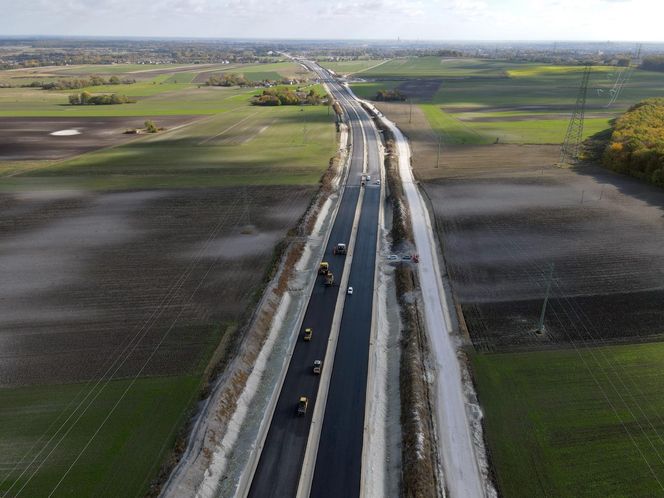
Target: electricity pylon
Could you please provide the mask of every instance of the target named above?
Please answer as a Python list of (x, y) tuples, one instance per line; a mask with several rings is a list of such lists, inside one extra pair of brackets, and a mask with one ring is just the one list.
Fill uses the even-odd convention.
[(584, 70), (573, 114), (569, 122), (565, 138), (561, 149), (560, 164), (571, 164), (578, 159), (583, 133), (587, 92), (588, 83), (591, 70), (591, 66), (587, 66)]

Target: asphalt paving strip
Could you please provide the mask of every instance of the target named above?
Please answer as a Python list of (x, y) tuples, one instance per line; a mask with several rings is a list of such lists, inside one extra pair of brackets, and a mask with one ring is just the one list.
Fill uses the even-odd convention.
[[(320, 379), (312, 370), (313, 361), (324, 358), (339, 289), (339, 287), (324, 287), (321, 276), (311, 295), (298, 341), (294, 350), (250, 489), (248, 497), (282, 497), (295, 496), (299, 480)], [(330, 262), (330, 270), (338, 277), (342, 274), (345, 257), (333, 255), (333, 248), (339, 241), (348, 243), (359, 195), (359, 179), (364, 161), (364, 151), (361, 126), (351, 126), (353, 149), (348, 180), (350, 185), (346, 186), (323, 260)], [(310, 399), (307, 414), (303, 417), (297, 417), (296, 406), (300, 396), (306, 396)], [(309, 327), (313, 329), (313, 339), (305, 343), (302, 338), (303, 330)], [(360, 431), (359, 443), (359, 455), (361, 459), (362, 436)], [(369, 302), (369, 318), (371, 315), (371, 302)], [(359, 422), (361, 432), (363, 424), (362, 418)], [(370, 320), (366, 333), (370, 332)], [(379, 194), (380, 189), (371, 189)], [(362, 398), (361, 406), (363, 411), (364, 402)], [(346, 112), (352, 118), (353, 113)], [(377, 231), (377, 214), (375, 227)], [(372, 258), (371, 271), (374, 266)]]

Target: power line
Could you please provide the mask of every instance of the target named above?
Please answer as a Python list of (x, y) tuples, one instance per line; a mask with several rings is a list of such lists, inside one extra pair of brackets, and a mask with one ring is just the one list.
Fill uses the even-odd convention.
[(583, 133), (588, 82), (591, 70), (591, 66), (586, 66), (584, 70), (573, 114), (570, 120), (561, 150), (560, 160), (560, 164), (571, 164), (577, 161), (579, 154)]

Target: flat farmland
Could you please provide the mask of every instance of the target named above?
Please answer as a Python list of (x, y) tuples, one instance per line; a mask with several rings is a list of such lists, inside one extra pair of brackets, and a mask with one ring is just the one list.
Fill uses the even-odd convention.
[[(247, 98), (251, 95), (244, 93), (232, 102), (233, 109), (154, 136), (145, 136), (122, 145), (97, 151), (36, 169), (32, 166), (24, 173), (13, 171), (11, 179), (7, 177), (0, 189), (56, 187), (65, 188), (119, 188), (154, 187), (167, 188), (181, 186), (195, 187), (258, 184), (316, 184), (323, 172), (322, 168), (335, 151), (335, 130), (326, 107), (282, 107), (270, 108), (248, 106)], [(159, 126), (162, 120), (155, 118)]]
[[(144, 496), (163, 459), (174, 445), (179, 428), (185, 422), (200, 387), (200, 371), (193, 375), (187, 375), (115, 380), (105, 384), (84, 383), (0, 389), (0, 492), (5, 496), (40, 496), (69, 497), (73, 496), (124, 497)], [(100, 424), (110, 414), (107, 423)]]
[[(431, 200), (443, 243), (448, 272), (475, 348), (481, 352), (522, 347), (544, 347), (558, 344), (654, 340), (664, 333), (661, 304), (664, 293), (664, 192), (590, 166), (577, 172), (549, 167), (516, 173), (512, 166), (504, 171), (492, 164), (486, 164), (492, 175), (427, 181), (425, 188)], [(554, 265), (551, 293), (543, 334), (535, 334), (546, 290), (550, 265)]]
[(338, 74), (347, 75), (354, 75), (358, 73), (365, 73), (380, 65), (385, 64), (390, 59), (370, 59), (366, 60), (361, 60), (339, 61), (340, 62), (332, 61), (328, 62), (324, 61), (319, 62), (320, 66), (330, 69)]
[[(123, 133), (128, 129), (143, 128), (145, 120), (154, 118), (148, 117), (120, 118), (115, 117), (109, 118), (0, 118), (0, 164), (4, 161), (18, 161), (52, 159), (62, 159), (137, 138), (136, 136)], [(194, 117), (181, 116), (169, 117), (162, 116), (158, 120), (161, 125), (170, 128), (192, 121)]]
[(2, 213), (0, 217), (0, 264), (4, 275), (0, 288), (0, 339), (4, 345), (0, 368), (0, 386), (88, 380), (101, 376), (123, 348), (135, 339), (139, 345), (124, 354), (124, 362), (116, 375), (122, 377), (136, 374), (152, 354), (142, 373), (148, 375), (191, 373), (230, 324), (239, 322), (264, 274), (256, 268), (267, 268), (274, 246), (305, 210), (313, 191), (312, 187), (246, 187), (237, 189), (135, 191), (98, 193), (81, 192), (4, 194), (0, 198)]
[[(278, 245), (302, 216), (319, 187), (319, 182), (337, 148), (334, 115), (325, 107), (254, 107), (248, 102), (257, 89), (199, 87), (193, 82), (200, 70), (219, 70), (215, 67), (163, 68), (132, 85), (93, 87), (90, 91), (127, 93), (139, 102), (121, 106), (64, 106), (68, 93), (24, 88), (0, 89), (0, 270), (0, 345), (0, 494), (28, 496), (143, 496), (175, 446), (177, 436), (195, 407), (208, 371), (230, 352), (254, 306)], [(166, 129), (154, 135), (123, 135), (124, 128), (140, 127), (147, 118)], [(285, 66), (261, 65), (261, 71), (285, 70)], [(50, 135), (65, 130), (79, 132)]]
[(472, 361), (478, 392), (485, 416), (486, 432), (497, 481), (503, 497), (511, 498), (561, 497), (565, 496), (603, 498), (608, 496), (653, 497), (663, 494), (664, 471), (661, 462), (664, 446), (662, 436), (664, 429), (664, 398), (661, 388), (663, 377), (664, 343), (570, 349), (561, 351), (474, 355)]
[(506, 71), (533, 66), (529, 63), (514, 63), (498, 60), (487, 60), (456, 58), (444, 58), (433, 56), (426, 56), (422, 57), (414, 57), (394, 58), (383, 64), (372, 67), (363, 72), (362, 77), (383, 79), (398, 78), (412, 79), (417, 78), (431, 78), (448, 77), (466, 78), (472, 76), (493, 77), (504, 75)]
[[(142, 69), (137, 69), (133, 66), (125, 67), (123, 72), (123, 65), (96, 66), (83, 70), (79, 67), (59, 69), (57, 74), (53, 68), (42, 68), (38, 70), (0, 71), (0, 81), (18, 85), (12, 88), (0, 88), (0, 117), (76, 117), (192, 115), (209, 115), (227, 111), (233, 102), (225, 101), (236, 96), (257, 93), (257, 89), (222, 88), (201, 86), (210, 76), (230, 72), (243, 75), (250, 80), (294, 78), (303, 79), (308, 76), (306, 70), (297, 63), (284, 62), (265, 64), (217, 65), (203, 65)], [(107, 78), (113, 75), (123, 78), (137, 79), (136, 83), (90, 87), (78, 90), (58, 91), (21, 87), (33, 81), (50, 81), (78, 77), (88, 77), (93, 74)], [(108, 93), (124, 94), (138, 102), (132, 104), (91, 106), (68, 106), (68, 95), (85, 90), (93, 94)]]
[[(363, 74), (369, 81), (352, 85), (353, 90), (362, 97), (373, 98), (379, 89), (398, 89), (408, 97), (414, 106), (423, 110), (429, 124), (441, 138), (443, 145), (475, 145), (499, 143), (530, 144), (554, 144), (562, 142), (576, 98), (583, 68), (576, 66), (547, 66), (529, 63), (521, 64), (465, 59), (418, 58), (391, 61)], [(664, 95), (663, 76), (659, 73), (635, 70), (615, 104), (607, 108), (611, 91), (622, 68), (594, 66), (589, 86), (584, 134), (588, 137), (609, 127), (609, 121), (632, 104), (644, 98)]]
[[(575, 340), (591, 342), (595, 336), (608, 341), (647, 341), (662, 334), (662, 317), (657, 304), (664, 294), (664, 226), (661, 215), (664, 204), (664, 192), (592, 166), (576, 169), (560, 169), (552, 166), (559, 160), (559, 145), (568, 124), (564, 114), (571, 112), (570, 98), (553, 105), (553, 95), (567, 91), (572, 99), (576, 94), (572, 80), (579, 77), (579, 68), (525, 65), (518, 69), (506, 67), (505, 72), (518, 72), (514, 89), (505, 83), (495, 87), (493, 77), (460, 82), (443, 80), (433, 99), (438, 104), (378, 103), (379, 107), (401, 127), (410, 139), (416, 176), (421, 179), (430, 198), (442, 239), (450, 278), (472, 340), (478, 350), (543, 347)], [(596, 91), (590, 100), (585, 132), (588, 136), (608, 127), (608, 118), (597, 117), (602, 112), (618, 112), (600, 107), (602, 97)], [(549, 268), (555, 265), (548, 327), (545, 335), (535, 335)], [(660, 91), (652, 74), (636, 71), (624, 96)], [(485, 125), (493, 126), (502, 138), (521, 126), (525, 131), (511, 140), (488, 140)], [(613, 68), (595, 69), (595, 84), (606, 79)], [(420, 80), (414, 78), (406, 83), (415, 88)], [(476, 68), (470, 60), (468, 77)], [(449, 113), (439, 109), (446, 102)]]

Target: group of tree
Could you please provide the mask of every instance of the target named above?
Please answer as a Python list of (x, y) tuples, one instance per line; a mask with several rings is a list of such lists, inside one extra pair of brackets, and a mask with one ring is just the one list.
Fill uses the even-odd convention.
[(378, 101), (389, 102), (395, 102), (393, 101), (401, 102), (406, 101), (407, 97), (397, 89), (391, 90), (383, 89), (385, 90), (379, 90), (375, 96), (374, 100)]
[(243, 74), (227, 73), (229, 74), (218, 75), (214, 75), (209, 78), (205, 83), (206, 86), (213, 86), (226, 87), (237, 86), (244, 87), (254, 85), (251, 81), (245, 78)]
[(111, 94), (93, 95), (85, 91), (78, 94), (73, 94), (69, 96), (69, 103), (72, 105), (114, 105), (130, 103), (134, 103), (137, 101), (129, 99), (126, 95), (118, 94)]
[(646, 100), (635, 105), (614, 121), (610, 140), (603, 154), (603, 162), (610, 169), (642, 179), (657, 185), (664, 186), (664, 98), (655, 98)]
[(127, 78), (122, 79), (114, 75), (107, 79), (105, 79), (99, 76), (91, 76), (88, 78), (81, 78), (63, 79), (52, 82), (47, 82), (35, 81), (26, 86), (41, 88), (47, 90), (71, 90), (97, 86), (128, 84), (132, 84), (136, 82), (136, 80)]
[(252, 105), (267, 106), (294, 105), (318, 105), (323, 102), (324, 96), (319, 95), (313, 88), (309, 92), (299, 91), (294, 91), (290, 88), (286, 87), (276, 87), (263, 90), (261, 94), (254, 96), (251, 101)]
[(655, 56), (649, 56), (644, 58), (642, 62), (640, 67), (645, 70), (658, 71), (664, 72), (664, 55), (657, 55)]

